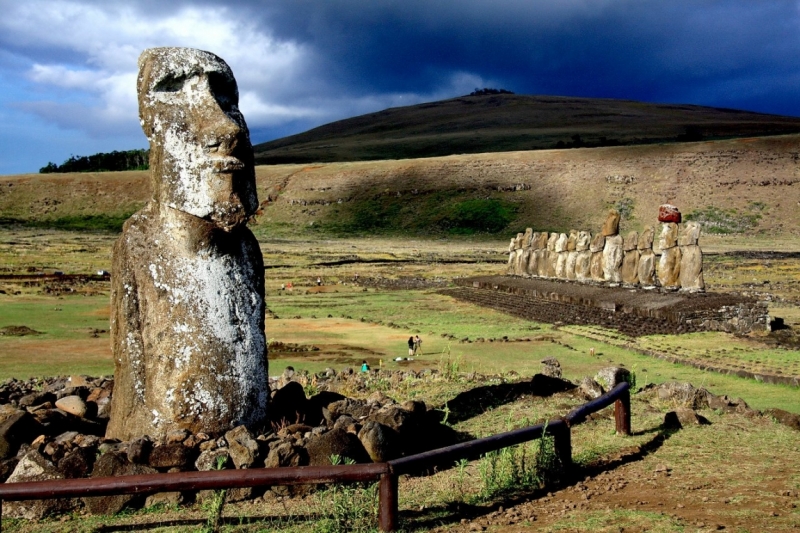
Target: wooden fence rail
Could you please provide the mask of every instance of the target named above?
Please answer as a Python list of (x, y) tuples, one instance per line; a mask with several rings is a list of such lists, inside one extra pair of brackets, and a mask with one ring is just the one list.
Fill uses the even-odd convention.
[(332, 466), (314, 466), (171, 473), (0, 484), (0, 521), (2, 517), (2, 501), (10, 501), (129, 494), (149, 494), (172, 491), (211, 490), (244, 487), (338, 483), (364, 481), (379, 481), (379, 526), (382, 531), (396, 531), (398, 524), (398, 475), (421, 471), (434, 466), (450, 466), (462, 458), (473, 459), (489, 452), (516, 445), (549, 435), (553, 437), (556, 453), (565, 468), (571, 468), (571, 427), (585, 421), (589, 415), (615, 403), (616, 432), (626, 435), (630, 435), (630, 388), (628, 383), (621, 383), (602, 396), (575, 409), (563, 418), (511, 431), (381, 463)]

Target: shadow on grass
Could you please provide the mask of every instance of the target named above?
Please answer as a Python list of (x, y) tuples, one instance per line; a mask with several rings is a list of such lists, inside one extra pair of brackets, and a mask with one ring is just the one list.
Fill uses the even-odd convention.
[(576, 389), (575, 385), (567, 381), (539, 374), (535, 374), (531, 380), (480, 386), (461, 393), (444, 403), (449, 413), (448, 422), (455, 424), (479, 415), (487, 411), (506, 404), (511, 403), (525, 396), (547, 397), (557, 393)]
[(571, 487), (589, 477), (594, 477), (602, 473), (614, 470), (624, 465), (642, 460), (659, 449), (678, 430), (668, 429), (662, 426), (656, 427), (636, 433), (638, 435), (653, 433), (652, 439), (640, 445), (625, 449), (607, 458), (603, 458), (585, 466), (576, 465), (562, 476), (560, 481), (541, 488), (517, 493), (500, 495), (495, 499), (482, 504), (474, 504), (456, 501), (419, 511), (415, 510), (405, 510), (401, 512), (403, 531), (426, 531), (437, 527), (459, 523), (463, 519), (470, 521), (484, 517), (502, 508), (507, 509), (526, 502), (539, 499), (549, 493)]

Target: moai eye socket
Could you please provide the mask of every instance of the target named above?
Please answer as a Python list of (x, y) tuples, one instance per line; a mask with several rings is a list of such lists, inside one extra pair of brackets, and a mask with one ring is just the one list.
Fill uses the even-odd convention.
[(220, 72), (212, 72), (208, 74), (208, 81), (210, 90), (215, 99), (218, 103), (223, 111), (229, 111), (238, 104), (238, 90), (234, 79), (230, 76)]
[(186, 79), (184, 76), (174, 76), (168, 75), (162, 79), (155, 85), (154, 90), (156, 92), (168, 92), (168, 93), (180, 91), (183, 87)]

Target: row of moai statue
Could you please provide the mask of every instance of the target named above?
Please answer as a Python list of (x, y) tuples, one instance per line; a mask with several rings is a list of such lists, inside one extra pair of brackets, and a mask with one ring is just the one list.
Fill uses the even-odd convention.
[(615, 210), (610, 211), (601, 231), (593, 237), (590, 232), (573, 230), (568, 234), (534, 232), (531, 228), (511, 239), (507, 273), (511, 275), (560, 279), (648, 288), (662, 287), (666, 289), (700, 292), (705, 290), (702, 262), (702, 252), (699, 246), (700, 225), (694, 221), (682, 224), (679, 209), (666, 203), (659, 208), (659, 220), (661, 228), (657, 243), (660, 255), (656, 255), (653, 248), (655, 232), (653, 227), (648, 226), (640, 233), (632, 231), (623, 238), (619, 233), (620, 214)]

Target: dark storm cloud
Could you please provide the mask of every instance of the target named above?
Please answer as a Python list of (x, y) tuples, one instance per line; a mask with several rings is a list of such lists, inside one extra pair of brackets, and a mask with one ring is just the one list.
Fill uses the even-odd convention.
[(688, 103), (800, 116), (800, 0), (247, 0), (236, 2), (217, 0), (31, 0), (6, 4), (0, 26), (0, 146), (24, 145), (32, 156), (26, 163), (16, 149), (0, 148), (0, 169), (34, 170), (49, 160), (62, 161), (83, 141), (86, 153), (146, 145), (138, 126), (135, 91), (136, 58), (142, 49), (153, 46), (191, 46), (216, 52), (230, 63), (239, 82), (242, 107), (256, 143), (294, 133), (331, 121), (386, 108), (458, 96), (484, 86), (509, 89), (517, 93), (619, 98), (655, 102)]
[(691, 99), (691, 103), (738, 107), (782, 113), (800, 114), (800, 105), (791, 94), (797, 80), (800, 51), (800, 10), (796, 1), (694, 1), (434, 2), (413, 1), (383, 2), (290, 0), (270, 3), (270, 7), (256, 11), (278, 36), (306, 43), (318, 54), (318, 65), (333, 87), (352, 93), (396, 91), (431, 92), (454, 72), (467, 72), (497, 80), (516, 92), (595, 96), (676, 102)]

